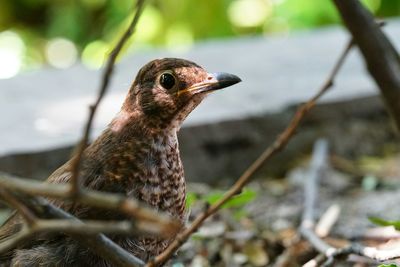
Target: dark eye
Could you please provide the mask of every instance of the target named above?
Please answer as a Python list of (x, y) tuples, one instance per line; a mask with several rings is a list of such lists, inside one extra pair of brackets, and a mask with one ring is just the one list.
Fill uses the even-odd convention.
[(174, 87), (175, 83), (175, 78), (172, 74), (168, 73), (165, 73), (160, 76), (160, 82), (161, 86), (162, 86), (166, 89), (170, 89)]

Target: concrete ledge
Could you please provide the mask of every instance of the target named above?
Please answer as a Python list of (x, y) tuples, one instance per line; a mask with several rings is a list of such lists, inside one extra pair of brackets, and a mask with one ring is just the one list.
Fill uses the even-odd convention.
[[(348, 38), (343, 29), (335, 27), (314, 31), (300, 32), (284, 37), (257, 37), (209, 42), (196, 45), (192, 50), (185, 53), (173, 53), (162, 50), (150, 51), (127, 58), (118, 65), (111, 89), (101, 107), (96, 120), (94, 135), (98, 135), (119, 109), (126, 91), (140, 66), (153, 58), (173, 56), (187, 58), (204, 66), (210, 71), (227, 71), (238, 75), (243, 79), (243, 83), (210, 96), (189, 118), (180, 134), (180, 141), (188, 178), (195, 181), (237, 176), (275, 136), (287, 123), (291, 114), (290, 105), (304, 101), (312, 95), (322, 83)], [(0, 169), (35, 177), (45, 176), (68, 157), (70, 148), (80, 138), (82, 125), (86, 118), (88, 103), (92, 102), (99, 83), (99, 72), (86, 69), (80, 64), (70, 69), (62, 71), (49, 69), (21, 75), (13, 79), (0, 81), (0, 113), (2, 117), (0, 128)], [(308, 118), (309, 123), (323, 127), (311, 130), (305, 126), (299, 136), (300, 143), (291, 149), (304, 151), (316, 136), (321, 134), (347, 138), (351, 127), (349, 118), (365, 117), (366, 123), (388, 121), (382, 104), (377, 97), (368, 97), (376, 94), (375, 85), (365, 73), (363, 63), (357, 51), (353, 51), (340, 74), (335, 88), (322, 99), (326, 103), (338, 102), (340, 105), (325, 105), (311, 116), (317, 121)], [(400, 36), (400, 21), (389, 21), (386, 30), (391, 37)], [(339, 123), (343, 123), (331, 135), (331, 126)], [(385, 138), (393, 132), (389, 130), (380, 134)], [(400, 47), (400, 39), (392, 38), (396, 46)]]

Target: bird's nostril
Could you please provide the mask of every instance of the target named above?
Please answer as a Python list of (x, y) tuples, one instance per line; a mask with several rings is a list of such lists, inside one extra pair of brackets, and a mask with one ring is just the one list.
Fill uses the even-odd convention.
[(211, 80), (213, 78), (210, 76), (208, 76), (207, 80)]

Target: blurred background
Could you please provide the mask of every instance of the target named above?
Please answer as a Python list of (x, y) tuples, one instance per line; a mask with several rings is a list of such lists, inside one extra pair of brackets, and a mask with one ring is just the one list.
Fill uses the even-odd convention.
[[(147, 0), (136, 31), (120, 55), (120, 61), (109, 91), (100, 108), (93, 127), (93, 137), (100, 134), (116, 113), (137, 70), (151, 59), (163, 57), (179, 57), (192, 60), (210, 71), (225, 71), (238, 75), (244, 82), (212, 95), (189, 116), (180, 134), (181, 150), (189, 180), (216, 184), (225, 179), (234, 179), (249, 165), (286, 125), (292, 114), (293, 106), (306, 100), (319, 87), (348, 38), (348, 33), (331, 1), (289, 0), (221, 0), (205, 1)], [(43, 178), (68, 159), (71, 149), (80, 136), (80, 130), (87, 115), (87, 107), (96, 93), (104, 60), (132, 19), (134, 0), (1, 0), (0, 5), (0, 114), (3, 114), (0, 126), (0, 170), (28, 177)], [(365, 71), (363, 60), (354, 50), (350, 56), (338, 78), (337, 86), (321, 100), (332, 103), (321, 107), (324, 111), (316, 112), (288, 148), (265, 170), (277, 177), (283, 176), (291, 165), (295, 165), (300, 156), (309, 152), (317, 137), (329, 137), (337, 154), (354, 158), (366, 155), (374, 156), (397, 149), (395, 135), (373, 82)], [(379, 18), (383, 18), (388, 22), (384, 29), (395, 45), (400, 47), (400, 20), (395, 17), (400, 15), (400, 0), (361, 0)]]
[[(127, 0), (1, 0), (0, 7), (0, 79), (6, 79), (14, 76), (21, 72), (40, 68), (46, 65), (56, 68), (67, 68), (80, 61), (89, 68), (99, 68), (102, 64), (105, 56), (130, 21), (132, 12), (132, 0)], [(223, 0), (203, 1), (155, 0), (147, 4), (138, 26), (138, 30), (131, 41), (136, 44), (127, 48), (124, 54), (156, 47), (162, 47), (173, 50), (188, 50), (194, 42), (220, 38), (232, 38), (245, 35), (269, 35), (274, 34), (287, 35), (300, 29), (310, 29), (340, 23), (339, 17), (330, 1), (290, 0)], [(367, 7), (378, 17), (391, 17), (400, 15), (400, 0), (363, 0)]]
[[(193, 216), (204, 209), (204, 202), (213, 203), (222, 196), (221, 188), (231, 184), (277, 136), (287, 126), (297, 105), (309, 99), (321, 86), (349, 37), (331, 0), (214, 0), (206, 1), (148, 0), (135, 33), (121, 55), (110, 89), (100, 107), (93, 129), (93, 136), (100, 134), (118, 110), (136, 71), (151, 59), (172, 56), (190, 59), (212, 71), (224, 71), (237, 74), (244, 82), (210, 96), (191, 114), (179, 134), (180, 146), (189, 191), (187, 205), (191, 207)], [(394, 220), (400, 218), (398, 206), (400, 199), (400, 141), (374, 82), (366, 71), (363, 59), (354, 48), (335, 81), (335, 85), (309, 114), (288, 147), (274, 158), (257, 174), (257, 178), (216, 217), (205, 225), (182, 251), (181, 266), (265, 266), (278, 260), (285, 247), (296, 233), (301, 212), (303, 182), (309, 175), (309, 159), (314, 142), (322, 137), (329, 142), (329, 167), (322, 183), (318, 213), (322, 214), (333, 202), (344, 208), (333, 234), (340, 237), (361, 235), (372, 224), (365, 218), (372, 214), (383, 214)], [(23, 177), (44, 179), (69, 158), (74, 146), (81, 136), (81, 128), (87, 116), (87, 105), (93, 101), (101, 75), (100, 69), (106, 57), (131, 20), (134, 0), (0, 0), (0, 170)], [(400, 50), (400, 0), (361, 0), (375, 16), (388, 22), (384, 29), (395, 46)], [(296, 249), (298, 257), (292, 262), (303, 263), (310, 258), (310, 249)], [(0, 208), (0, 222), (9, 214)]]

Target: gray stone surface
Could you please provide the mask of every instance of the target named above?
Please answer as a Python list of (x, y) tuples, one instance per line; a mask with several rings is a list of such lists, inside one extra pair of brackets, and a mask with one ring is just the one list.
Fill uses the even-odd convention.
[[(193, 180), (206, 180), (237, 175), (278, 132), (288, 120), (290, 113), (284, 110), (290, 105), (301, 102), (313, 95), (327, 75), (348, 38), (347, 34), (342, 28), (335, 27), (311, 31), (299, 32), (284, 36), (252, 37), (228, 40), (211, 41), (195, 45), (189, 52), (179, 53), (162, 50), (147, 51), (124, 59), (117, 67), (111, 88), (100, 108), (95, 124), (94, 135), (98, 135), (118, 110), (130, 84), (139, 68), (151, 59), (163, 57), (180, 57), (192, 60), (212, 71), (224, 71), (236, 74), (242, 78), (243, 82), (231, 88), (218, 92), (211, 96), (189, 117), (181, 134), (181, 144), (188, 177)], [(21, 163), (33, 171), (39, 165), (45, 165), (51, 169), (67, 158), (70, 146), (76, 142), (80, 136), (83, 123), (87, 118), (87, 105), (93, 101), (100, 79), (100, 72), (86, 69), (79, 64), (67, 70), (57, 70), (49, 69), (23, 74), (10, 80), (0, 80), (0, 112), (1, 116), (0, 133), (0, 168), (16, 171), (24, 168)], [(338, 79), (335, 88), (324, 97), (323, 101), (328, 102), (355, 99), (360, 99), (367, 110), (370, 104), (365, 104), (363, 97), (376, 94), (375, 85), (365, 72), (362, 60), (357, 52), (353, 51)], [(390, 21), (385, 29), (398, 48), (400, 45), (400, 21)], [(378, 114), (382, 114), (382, 104), (377, 99), (371, 101), (376, 105)], [(306, 130), (302, 136), (313, 139), (316, 133), (310, 134)], [(346, 108), (357, 113), (357, 108), (351, 108), (353, 104), (348, 102)], [(339, 117), (344, 120), (350, 113), (343, 112)], [(31, 174), (38, 177), (38, 173), (25, 172), (21, 174)], [(308, 146), (308, 141), (298, 145)], [(22, 154), (17, 156), (6, 156), (12, 154)], [(44, 170), (40, 175), (48, 173)]]

